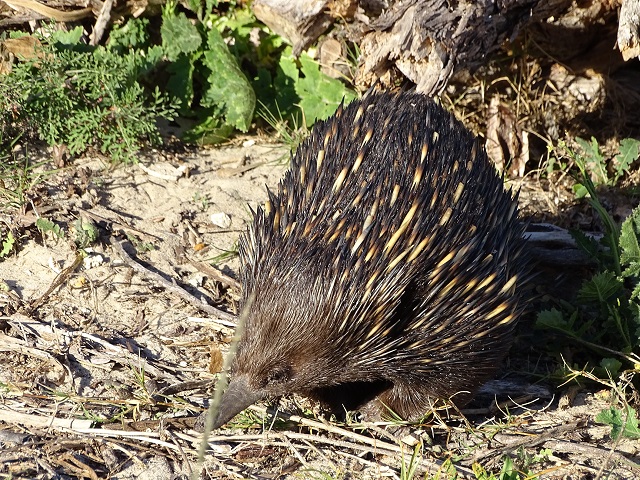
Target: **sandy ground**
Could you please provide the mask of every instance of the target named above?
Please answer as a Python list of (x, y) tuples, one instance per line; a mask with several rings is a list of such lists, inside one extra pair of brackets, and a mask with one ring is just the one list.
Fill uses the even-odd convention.
[[(198, 467), (199, 434), (192, 429), (196, 416), (203, 412), (230, 336), (239, 290), (235, 280), (237, 239), (251, 218), (250, 209), (266, 198), (266, 184), (274, 188), (287, 166), (286, 148), (249, 142), (242, 146), (174, 153), (153, 152), (142, 158), (140, 165), (113, 168), (98, 159), (81, 160), (46, 180), (28, 211), (11, 219), (24, 228), (18, 252), (0, 262), (0, 277), (4, 282), (0, 302), (0, 478), (54, 478), (169, 479), (188, 478)], [(200, 478), (414, 478), (408, 471), (415, 466), (415, 478), (450, 478), (446, 458), (457, 458), (459, 478), (471, 478), (474, 462), (499, 472), (505, 453), (542, 478), (640, 478), (640, 450), (637, 442), (610, 439), (610, 427), (597, 424), (594, 416), (617, 400), (606, 390), (555, 390), (548, 386), (536, 387), (529, 382), (520, 393), (527, 405), (500, 411), (486, 404), (465, 419), (442, 412), (422, 426), (382, 433), (380, 427), (331, 426), (313, 418), (313, 406), (298, 398), (282, 401), (282, 409), (305, 418), (276, 423), (269, 434), (269, 419), (258, 411), (240, 416), (234, 428), (215, 433)], [(74, 243), (79, 219), (96, 227), (101, 238), (90, 246), (88, 257), (82, 260)], [(34, 225), (36, 213), (61, 227), (61, 239), (50, 233), (40, 235)], [(548, 203), (550, 194), (530, 185), (522, 189), (534, 191)], [(413, 456), (413, 443), (422, 437), (425, 448)], [(528, 205), (537, 200), (533, 193), (522, 200)], [(266, 418), (266, 434), (259, 423)]]

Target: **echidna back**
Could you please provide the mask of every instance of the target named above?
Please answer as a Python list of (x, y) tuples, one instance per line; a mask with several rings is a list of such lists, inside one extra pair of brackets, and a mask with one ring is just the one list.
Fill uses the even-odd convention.
[(516, 204), (476, 139), (452, 116), (424, 95), (404, 93), (400, 94), (371, 94), (339, 111), (330, 119), (318, 123), (292, 159), (291, 168), (263, 209), (257, 210), (252, 228), (241, 241), (242, 274), (245, 301), (250, 295), (254, 300), (237, 362), (241, 371), (243, 362), (257, 371), (263, 357), (288, 364), (299, 379), (316, 376), (305, 385), (302, 380), (292, 388), (330, 402), (337, 388), (370, 382), (380, 385), (380, 399), (409, 417), (432, 397), (448, 397), (460, 390), (472, 391), (496, 368), (509, 346), (513, 327), (523, 308), (521, 284), (527, 280), (529, 269), (523, 250), (523, 227), (517, 218)]

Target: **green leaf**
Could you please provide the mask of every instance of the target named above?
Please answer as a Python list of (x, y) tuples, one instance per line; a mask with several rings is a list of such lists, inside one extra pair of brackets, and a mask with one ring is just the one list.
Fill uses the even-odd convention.
[(144, 47), (148, 44), (149, 38), (148, 30), (149, 26), (149, 22), (148, 18), (131, 18), (122, 26), (115, 25), (110, 33), (107, 46), (113, 49), (121, 49), (125, 51), (134, 47)]
[(59, 238), (63, 238), (63, 233), (60, 226), (49, 220), (40, 216), (35, 223), (36, 227), (40, 230), (43, 235), (48, 232), (52, 233)]
[(280, 122), (286, 124), (294, 130), (305, 125), (302, 119), (302, 112), (300, 106), (300, 98), (296, 90), (296, 86), (299, 78), (299, 72), (296, 60), (292, 53), (292, 47), (286, 47), (279, 57), (274, 76), (268, 69), (258, 69), (258, 76), (252, 81), (261, 106), (259, 114), (273, 124)]
[(518, 480), (518, 470), (515, 465), (512, 459), (508, 456), (504, 456), (503, 459), (504, 463), (502, 469), (498, 478), (500, 480)]
[(572, 189), (574, 193), (576, 198), (579, 199), (586, 197), (589, 193), (587, 188), (582, 184), (581, 183), (577, 183), (573, 185)]
[(564, 318), (562, 312), (554, 308), (550, 310), (544, 310), (538, 313), (537, 317), (536, 326), (547, 328), (562, 330), (566, 330), (569, 326), (567, 321)]
[(624, 411), (613, 407), (601, 411), (596, 417), (596, 422), (612, 426), (611, 438), (616, 441), (621, 435), (631, 439), (636, 439), (640, 438), (640, 429), (638, 429), (638, 423), (636, 411), (630, 405), (625, 405)]
[(634, 161), (639, 158), (640, 141), (631, 138), (621, 140), (619, 149), (620, 153), (615, 158), (615, 171), (614, 185), (617, 183), (618, 179), (628, 171)]
[(640, 207), (636, 207), (622, 225), (620, 239), (621, 254), (620, 258), (621, 264), (633, 269), (637, 276), (637, 269), (640, 264), (640, 245), (637, 237), (640, 235)]
[(575, 241), (578, 247), (584, 251), (588, 256), (595, 259), (599, 259), (600, 249), (599, 242), (592, 237), (588, 236), (580, 230), (575, 229), (571, 229), (569, 232)]
[(333, 114), (338, 107), (343, 101), (346, 105), (356, 98), (356, 93), (346, 88), (344, 84), (338, 80), (327, 76), (321, 72), (319, 64), (305, 53), (300, 56), (301, 71), (304, 76), (299, 78), (296, 87), (296, 91), (301, 99), (300, 105), (305, 115), (308, 127), (310, 126), (317, 120), (323, 120)]
[(197, 51), (200, 47), (202, 43), (202, 38), (196, 26), (191, 23), (184, 13), (180, 12), (177, 14), (165, 7), (161, 29), (162, 45), (165, 52), (169, 60), (174, 61), (182, 54), (188, 54)]
[(225, 141), (233, 132), (233, 126), (221, 122), (218, 114), (209, 109), (210, 113), (208, 117), (203, 119), (196, 125), (184, 134), (184, 138), (186, 141), (201, 144), (215, 144)]
[(203, 107), (217, 107), (223, 112), (226, 123), (245, 132), (249, 129), (253, 115), (256, 100), (254, 91), (239, 67), (235, 59), (230, 53), (218, 30), (213, 29), (208, 32), (207, 48), (202, 58), (202, 62), (211, 72), (208, 78), (209, 86), (203, 93), (203, 97), (201, 103)]
[(593, 136), (591, 139), (591, 143), (589, 143), (583, 139), (577, 137), (576, 142), (582, 149), (584, 153), (584, 158), (586, 166), (591, 178), (596, 185), (602, 184), (606, 184), (608, 181), (605, 158), (601, 154), (597, 140)]
[(620, 371), (622, 366), (621, 362), (614, 358), (603, 358), (600, 362), (600, 367), (608, 373), (608, 376), (615, 378)]
[(472, 470), (477, 480), (495, 480), (495, 476), (487, 472), (483, 466), (478, 463), (474, 463), (472, 466)]
[(168, 65), (167, 71), (170, 75), (166, 88), (168, 93), (173, 97), (179, 100), (182, 109), (187, 110), (190, 108), (194, 97), (193, 82), (194, 66), (189, 56), (185, 54), (179, 56), (176, 60)]
[(619, 242), (621, 251), (620, 258), (620, 262), (623, 267), (622, 276), (626, 278), (631, 282), (632, 288), (631, 300), (640, 298), (640, 243), (638, 239), (640, 232), (640, 207), (636, 207), (629, 216), (622, 224)]
[(84, 30), (82, 26), (78, 26), (68, 31), (62, 30), (54, 30), (51, 35), (52, 43), (59, 43), (65, 45), (75, 45), (79, 43), (84, 33)]
[(9, 230), (6, 236), (2, 241), (2, 248), (0, 251), (0, 258), (6, 257), (10, 254), (13, 249), (15, 245), (15, 238), (10, 230)]
[(584, 282), (578, 293), (578, 300), (584, 302), (589, 302), (601, 304), (605, 304), (609, 302), (610, 299), (620, 293), (623, 286), (621, 281), (611, 272), (606, 271), (595, 275), (592, 279), (591, 279)]
[(99, 232), (96, 226), (92, 222), (81, 219), (83, 218), (79, 218), (72, 224), (75, 230), (75, 234), (76, 238), (74, 240), (76, 244), (79, 248), (85, 248), (94, 243), (98, 240), (99, 236)]

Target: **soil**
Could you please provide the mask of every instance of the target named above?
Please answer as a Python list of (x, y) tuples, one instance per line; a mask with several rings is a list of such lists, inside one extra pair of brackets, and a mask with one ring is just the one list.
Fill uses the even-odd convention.
[[(287, 167), (287, 148), (249, 139), (242, 145), (210, 149), (150, 152), (136, 165), (115, 167), (97, 158), (80, 159), (49, 177), (31, 195), (35, 200), (10, 220), (21, 226), (18, 252), (0, 262), (0, 279), (5, 280), (0, 302), (4, 317), (0, 317), (0, 478), (185, 479), (202, 468), (199, 478), (423, 478), (451, 478), (453, 467), (444, 460), (455, 457), (459, 478), (474, 478), (473, 464), (499, 472), (506, 454), (540, 478), (640, 478), (640, 444), (629, 439), (611, 439), (611, 427), (597, 423), (595, 416), (618, 400), (608, 389), (556, 389), (550, 385), (535, 386), (529, 377), (514, 387), (513, 375), (506, 375), (501, 399), (513, 394), (519, 403), (498, 409), (491, 398), (478, 401), (464, 418), (457, 412), (439, 411), (418, 427), (337, 425), (315, 419), (316, 406), (298, 398), (281, 400), (279, 409), (298, 416), (274, 424), (260, 406), (238, 417), (232, 427), (215, 432), (203, 464), (196, 459), (202, 436), (193, 429), (195, 418), (204, 411), (233, 331), (233, 318), (239, 294), (236, 251), (238, 237), (251, 219), (251, 209), (266, 199), (267, 186), (274, 188)], [(585, 209), (564, 207), (572, 203), (570, 191), (529, 178), (514, 183), (521, 188), (521, 204), (527, 217), (569, 224), (584, 221)], [(83, 260), (74, 241), (91, 224), (99, 235)], [(64, 231), (61, 237), (34, 228), (38, 215), (53, 221)], [(494, 382), (488, 390), (494, 394), (502, 388)], [(419, 439), (425, 448), (412, 455)], [(511, 363), (510, 372), (527, 368)]]

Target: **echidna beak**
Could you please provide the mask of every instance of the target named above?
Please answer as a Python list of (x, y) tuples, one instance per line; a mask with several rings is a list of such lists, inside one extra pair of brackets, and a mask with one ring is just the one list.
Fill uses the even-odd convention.
[(259, 400), (264, 396), (261, 391), (256, 391), (250, 387), (246, 377), (242, 376), (238, 376), (232, 380), (223, 395), (218, 409), (217, 416), (213, 424), (214, 430), (225, 424), (239, 413)]

